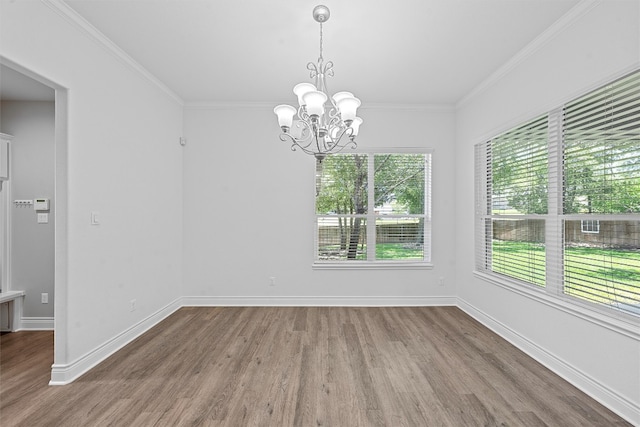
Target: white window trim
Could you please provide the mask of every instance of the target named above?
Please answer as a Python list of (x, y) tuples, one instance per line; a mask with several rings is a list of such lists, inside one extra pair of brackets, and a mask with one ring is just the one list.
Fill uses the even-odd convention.
[[(314, 199), (313, 208), (314, 223), (313, 258), (312, 269), (317, 270), (429, 270), (434, 268), (432, 261), (414, 261), (364, 260), (340, 261), (323, 261), (317, 259), (318, 238), (317, 227), (317, 220), (318, 216), (315, 211), (315, 201)], [(429, 229), (429, 245), (424, 250), (429, 253), (429, 258), (432, 258), (432, 211), (431, 206), (433, 202), (432, 196), (433, 168), (434, 149), (430, 148), (410, 147), (369, 147), (364, 149), (359, 149), (353, 154), (365, 154), (369, 155), (380, 154), (429, 154), (431, 163), (427, 185), (425, 187), (425, 197), (429, 202), (425, 207), (425, 230)], [(373, 185), (369, 185), (368, 191), (373, 192)], [(368, 162), (371, 169), (373, 166), (373, 162)], [(372, 221), (367, 221), (367, 227), (369, 227)], [(315, 179), (313, 191), (315, 192)], [(369, 213), (367, 213), (366, 218), (369, 218)], [(349, 154), (348, 151), (341, 154)]]
[(416, 262), (410, 261), (404, 262), (379, 260), (373, 261), (343, 261), (339, 262), (325, 261), (320, 261), (316, 260), (312, 265), (312, 268), (318, 270), (341, 270), (345, 269), (358, 270), (429, 270), (434, 268), (433, 264), (429, 262)]
[[(492, 216), (481, 213), (487, 205), (486, 190), (478, 179), (476, 170), (474, 174), (475, 184), (475, 232), (474, 255), (476, 259), (473, 272), (474, 276), (490, 283), (571, 314), (640, 341), (640, 331), (637, 326), (638, 316), (608, 306), (563, 294), (563, 282), (550, 277), (562, 271), (562, 259), (560, 254), (563, 249), (561, 227), (564, 221), (585, 219), (585, 214), (562, 214), (562, 189), (559, 183), (553, 185), (549, 182), (548, 214), (538, 216), (545, 219), (547, 259), (557, 259), (555, 263), (547, 264), (546, 272), (547, 276), (546, 286), (542, 287), (506, 276), (477, 269), (480, 250), (486, 243), (485, 231), (478, 221), (484, 221)], [(557, 180), (561, 180), (562, 168), (562, 112), (564, 107), (570, 100), (559, 107), (548, 111), (549, 143), (549, 174)], [(587, 220), (638, 220), (639, 214), (590, 214)], [(524, 120), (509, 127), (504, 133), (527, 122)], [(496, 133), (474, 146), (482, 144), (501, 134)], [(583, 93), (585, 95), (602, 87), (599, 86)], [(526, 219), (529, 215), (521, 215), (518, 219)]]
[(539, 302), (608, 329), (612, 331), (631, 338), (640, 342), (640, 329), (637, 325), (637, 317), (620, 311), (608, 309), (604, 306), (584, 300), (568, 297), (561, 294), (551, 294), (544, 289), (535, 285), (495, 274), (491, 274), (474, 270), (474, 276), (484, 281), (534, 301)]

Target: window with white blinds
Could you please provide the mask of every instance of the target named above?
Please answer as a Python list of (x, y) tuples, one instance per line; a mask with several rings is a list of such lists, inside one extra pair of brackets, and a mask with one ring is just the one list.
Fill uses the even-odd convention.
[(331, 155), (316, 164), (316, 263), (344, 262), (348, 264), (379, 262), (394, 263), (428, 263), (430, 259), (430, 200), (431, 154), (426, 152), (404, 152), (400, 153), (364, 153)]
[(563, 130), (564, 155), (563, 160), (564, 182), (564, 214), (640, 214), (640, 72), (627, 77), (567, 104), (564, 109)]
[(638, 71), (585, 95), (543, 116), (521, 125), (475, 147), (476, 179), (476, 269), (481, 272), (505, 278), (511, 281), (534, 286), (550, 295), (640, 316), (640, 73)]
[(563, 179), (564, 259), (564, 292), (568, 295), (595, 303), (610, 305), (624, 311), (640, 313), (640, 72), (636, 72), (577, 99), (565, 105), (562, 123), (564, 154), (562, 160)]
[(540, 286), (545, 286), (545, 219), (539, 216), (546, 214), (548, 209), (547, 195), (548, 181), (548, 144), (547, 117), (543, 116), (496, 137), (489, 141), (476, 147), (476, 159), (482, 163), (475, 168), (482, 173), (476, 180), (484, 184), (481, 196), (486, 202), (483, 213), (479, 213), (482, 233), (481, 240), (483, 244), (480, 267), (484, 270)]

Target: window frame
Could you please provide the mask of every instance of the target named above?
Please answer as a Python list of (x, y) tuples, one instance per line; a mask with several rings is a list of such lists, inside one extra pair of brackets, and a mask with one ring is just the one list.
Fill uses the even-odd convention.
[[(548, 155), (549, 167), (548, 197), (549, 207), (547, 215), (541, 215), (546, 221), (546, 286), (542, 287), (494, 272), (482, 261), (490, 250), (487, 245), (491, 244), (486, 227), (486, 218), (491, 218), (489, 209), (491, 201), (487, 197), (487, 182), (491, 179), (490, 170), (486, 167), (487, 156), (481, 152), (491, 140), (528, 122), (521, 122), (475, 145), (475, 223), (475, 257), (474, 276), (491, 283), (572, 314), (589, 320), (619, 332), (639, 337), (638, 331), (633, 329), (640, 315), (615, 308), (615, 304), (603, 304), (575, 297), (565, 292), (564, 271), (564, 221), (586, 220), (595, 221), (640, 221), (640, 213), (572, 214), (563, 212), (563, 151), (564, 147), (563, 128), (563, 116), (564, 108), (571, 100), (558, 108), (547, 112), (549, 139)], [(581, 96), (586, 96), (607, 86), (614, 84), (619, 80), (639, 74), (640, 70), (636, 70), (586, 92)], [(483, 172), (478, 171), (479, 167), (483, 168)], [(540, 117), (539, 113), (531, 117)]]
[(596, 219), (581, 219), (581, 232), (587, 234), (599, 234), (600, 232), (600, 220)]
[[(377, 148), (358, 149), (355, 153), (343, 152), (339, 154), (366, 154), (368, 158), (368, 197), (369, 201), (373, 199), (374, 187), (373, 173), (374, 155), (379, 154), (423, 154), (429, 156), (425, 170), (425, 188), (424, 229), (425, 241), (423, 245), (424, 256), (422, 260), (393, 261), (389, 260), (377, 260), (370, 257), (366, 260), (330, 261), (318, 259), (318, 247), (319, 243), (318, 230), (318, 219), (327, 216), (316, 213), (316, 202), (314, 197), (313, 210), (314, 219), (313, 260), (312, 268), (319, 270), (416, 270), (434, 269), (431, 258), (432, 234), (432, 211), (433, 149), (429, 148), (409, 147), (375, 147)], [(376, 219), (379, 215), (375, 215), (375, 205), (367, 202), (367, 214), (357, 215), (345, 215), (349, 217), (358, 216), (366, 220), (366, 237), (368, 244), (375, 243), (375, 234)], [(369, 240), (371, 235), (374, 236), (373, 240)], [(316, 183), (314, 178), (314, 193)], [(314, 174), (316, 173), (314, 162)]]

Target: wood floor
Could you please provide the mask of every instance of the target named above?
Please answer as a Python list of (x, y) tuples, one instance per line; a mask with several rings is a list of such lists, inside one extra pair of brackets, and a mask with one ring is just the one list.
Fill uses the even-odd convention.
[(630, 425), (454, 307), (384, 308), (256, 308), (217, 308), (182, 308), (147, 333), (68, 386), (47, 387), (53, 357), (51, 332), (20, 332), (0, 337), (0, 426), (192, 426), (471, 426), (490, 425), (531, 426), (616, 426)]

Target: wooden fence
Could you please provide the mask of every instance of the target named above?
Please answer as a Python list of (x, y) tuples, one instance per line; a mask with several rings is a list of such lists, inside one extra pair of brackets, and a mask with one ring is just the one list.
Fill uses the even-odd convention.
[[(423, 243), (422, 225), (418, 222), (413, 223), (400, 223), (378, 224), (376, 228), (376, 243)], [(319, 226), (319, 238), (325, 244), (339, 244), (341, 236), (339, 226)], [(364, 235), (365, 224), (363, 222), (361, 235)], [(348, 226), (345, 231), (346, 235), (349, 236), (350, 230)]]
[[(598, 221), (597, 227), (591, 226), (591, 230), (597, 228), (597, 232), (583, 232), (582, 220), (566, 220), (564, 228), (564, 238), (567, 245), (604, 245), (612, 247), (634, 249), (640, 249), (640, 221), (632, 221), (604, 220)], [(544, 243), (545, 228), (543, 220), (493, 220), (493, 238), (498, 240), (521, 241)]]

